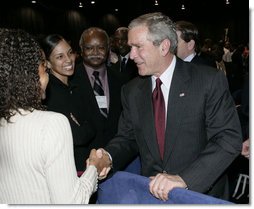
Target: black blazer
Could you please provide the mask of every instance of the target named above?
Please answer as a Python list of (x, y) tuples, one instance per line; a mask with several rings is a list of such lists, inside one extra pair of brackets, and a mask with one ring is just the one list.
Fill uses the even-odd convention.
[[(76, 87), (69, 82), (69, 86), (66, 85), (52, 74), (49, 74), (49, 82), (47, 86), (46, 93), (46, 98), (43, 102), (47, 109), (47, 110), (61, 113), (65, 115), (69, 120), (71, 126), (73, 138), (74, 148), (77, 146), (81, 146), (86, 145), (89, 141), (93, 139), (95, 135), (95, 127), (93, 127), (91, 123), (88, 122), (88, 118), (79, 111), (81, 109), (82, 105), (79, 98), (72, 94)], [(75, 118), (75, 122), (71, 117), (71, 113)]]
[[(125, 69), (122, 71), (121, 72), (123, 75), (128, 81), (138, 76), (138, 69), (135, 62), (133, 60), (129, 59), (128, 59), (126, 63)], [(118, 61), (115, 63), (110, 63), (110, 69), (117, 72), (120, 72), (121, 58), (119, 57)]]
[(162, 172), (180, 175), (190, 189), (198, 192), (207, 193), (214, 196), (226, 199), (225, 193), (226, 191), (225, 187), (226, 179), (223, 173), (240, 152), (242, 139), (240, 125), (235, 106), (229, 91), (225, 75), (219, 70), (205, 66), (199, 66), (191, 63), (187, 63), (177, 58), (176, 65), (172, 80), (168, 101), (165, 147), (164, 157), (161, 161), (155, 131), (152, 101), (152, 92), (151, 77), (138, 77), (130, 82), (122, 88), (122, 97), (123, 113), (120, 118), (118, 132), (115, 138), (109, 143), (105, 149), (111, 154), (113, 161), (113, 167), (115, 170), (119, 169), (138, 153), (140, 154), (142, 171), (142, 175), (147, 176), (152, 176)]
[(191, 63), (197, 64), (200, 65), (207, 65), (213, 67), (217, 68), (216, 67), (216, 63), (214, 59), (214, 61), (212, 60), (208, 60), (203, 58), (203, 57), (196, 54), (191, 61)]
[[(69, 86), (64, 84), (57, 78), (51, 74), (49, 76), (49, 82), (47, 86), (46, 93), (46, 98), (43, 102), (44, 105), (46, 105), (47, 110), (61, 113), (65, 115), (69, 120), (71, 127), (73, 139), (75, 158), (76, 169), (79, 171), (84, 167), (86, 158), (82, 155), (80, 158), (79, 152), (81, 147), (87, 146), (94, 138), (96, 133), (96, 130), (91, 121), (91, 114), (87, 110), (82, 107), (83, 105), (78, 95), (72, 93), (77, 91), (76, 90), (77, 87), (69, 82)], [(75, 117), (77, 123), (71, 118), (71, 114)]]
[(88, 159), (91, 149), (96, 148), (104, 147), (114, 136), (117, 130), (117, 127), (120, 114), (122, 110), (121, 99), (120, 101), (121, 87), (125, 81), (120, 74), (107, 69), (108, 82), (110, 99), (109, 110), (107, 120), (101, 114), (91, 85), (83, 63), (79, 63), (76, 67), (75, 72), (71, 80), (72, 84), (77, 87), (73, 90), (73, 94), (78, 97), (79, 97), (82, 103), (82, 108), (78, 111), (81, 112), (84, 117), (89, 118), (89, 123), (93, 124), (96, 128), (96, 135), (89, 143), (84, 146), (80, 146), (75, 148), (75, 157), (78, 170), (83, 170), (85, 165), (84, 164), (84, 159)]

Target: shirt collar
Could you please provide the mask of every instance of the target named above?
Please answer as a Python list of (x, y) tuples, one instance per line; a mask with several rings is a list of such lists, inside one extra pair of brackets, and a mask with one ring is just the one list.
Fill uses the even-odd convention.
[(126, 58), (127, 61), (129, 58), (130, 53), (126, 54), (125, 56), (121, 56), (120, 54), (121, 60), (122, 62), (123, 58)]
[(184, 61), (188, 62), (192, 62), (191, 61), (194, 57), (196, 54), (197, 53), (193, 53), (191, 54), (184, 59)]
[[(169, 89), (171, 84), (171, 82), (173, 75), (176, 63), (176, 57), (174, 56), (171, 63), (170, 64), (166, 70), (161, 74), (160, 79), (165, 86)], [(157, 78), (158, 77), (152, 76), (153, 83), (155, 86), (155, 81)]]
[[(100, 68), (96, 69), (96, 71), (100, 72), (99, 76), (100, 78), (104, 78), (106, 73), (106, 65), (102, 65)], [(89, 76), (90, 77), (91, 77), (93, 73), (95, 70), (95, 69), (93, 69), (93, 68), (89, 66), (84, 63), (85, 68)]]

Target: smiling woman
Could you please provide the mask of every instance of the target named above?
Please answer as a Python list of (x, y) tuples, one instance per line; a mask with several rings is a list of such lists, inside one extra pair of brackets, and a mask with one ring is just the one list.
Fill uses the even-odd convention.
[(58, 35), (53, 34), (55, 35), (50, 35), (45, 38), (44, 42), (42, 42), (42, 46), (45, 52), (47, 60), (47, 66), (50, 70), (51, 68), (51, 73), (60, 80), (66, 85), (68, 85), (68, 77), (72, 75), (74, 73), (75, 59), (75, 55), (71, 47), (67, 41), (62, 37)]
[(75, 159), (77, 171), (83, 171), (85, 165), (84, 162), (84, 158), (82, 158), (82, 162), (78, 163), (82, 165), (82, 169), (80, 168), (81, 166), (77, 166), (77, 158), (76, 147), (83, 146), (89, 141), (93, 139), (95, 132), (94, 128), (91, 124), (86, 121), (89, 116), (81, 114), (78, 110), (82, 109), (81, 99), (74, 95), (76, 88), (68, 79), (73, 75), (74, 71), (75, 63), (75, 55), (69, 43), (61, 36), (57, 34), (51, 34), (44, 38), (41, 44), (46, 56), (47, 67), (50, 69), (49, 79), (49, 83), (47, 87), (46, 94), (46, 98), (43, 102), (44, 105), (46, 105), (47, 110), (53, 111), (64, 114), (69, 120), (71, 126), (73, 138)]

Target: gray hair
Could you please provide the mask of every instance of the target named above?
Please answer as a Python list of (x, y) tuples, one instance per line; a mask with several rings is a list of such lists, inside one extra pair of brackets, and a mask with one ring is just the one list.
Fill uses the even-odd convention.
[(129, 29), (127, 28), (129, 27), (120, 27), (118, 28), (117, 28), (115, 32), (120, 31), (127, 31), (127, 33)]
[(87, 35), (92, 34), (96, 31), (97, 32), (99, 32), (105, 35), (107, 42), (107, 46), (109, 49), (109, 42), (110, 44), (109, 37), (106, 31), (100, 28), (96, 27), (91, 27), (89, 28), (84, 30), (81, 36), (79, 41), (79, 45), (82, 51), (82, 47), (84, 44), (84, 37)]
[(176, 28), (174, 22), (167, 16), (159, 12), (154, 12), (156, 13), (150, 13), (142, 15), (131, 21), (128, 27), (130, 29), (131, 29), (138, 26), (146, 26), (148, 29), (148, 35), (147, 39), (153, 42), (154, 45), (156, 46), (160, 45), (161, 42), (166, 39), (170, 40), (171, 46), (170, 44), (170, 49), (169, 49), (171, 53), (175, 53), (176, 52), (177, 44), (177, 39)]

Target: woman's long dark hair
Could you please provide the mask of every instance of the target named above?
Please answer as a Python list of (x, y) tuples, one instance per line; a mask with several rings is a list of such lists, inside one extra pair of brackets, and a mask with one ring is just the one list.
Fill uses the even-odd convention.
[(61, 36), (57, 34), (52, 34), (50, 35), (49, 35), (42, 40), (41, 45), (42, 48), (45, 54), (47, 60), (49, 60), (49, 57), (54, 49), (58, 44), (61, 41), (65, 39)]

